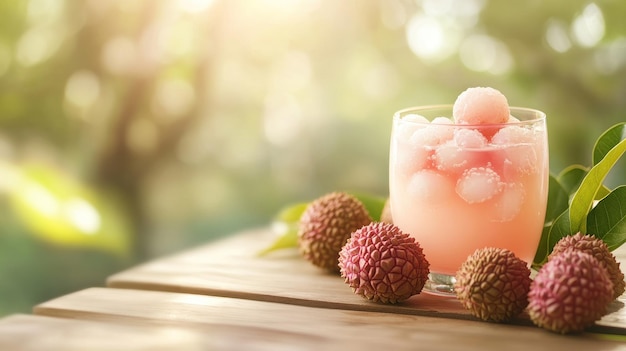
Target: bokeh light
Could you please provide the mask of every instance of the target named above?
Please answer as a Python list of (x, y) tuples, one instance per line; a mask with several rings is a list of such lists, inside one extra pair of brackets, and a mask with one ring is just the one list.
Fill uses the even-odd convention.
[(47, 60), (55, 54), (61, 43), (62, 37), (59, 35), (62, 30), (61, 28), (50, 28), (49, 26), (41, 25), (37, 25), (32, 27), (21, 36), (17, 44), (16, 53), (16, 61), (23, 66), (31, 66), (39, 64)]
[(592, 47), (598, 44), (603, 37), (605, 32), (605, 26), (604, 17), (602, 11), (594, 2), (585, 7), (580, 15), (575, 18), (572, 24), (572, 33), (576, 43), (583, 47)]
[(567, 27), (565, 23), (561, 21), (554, 19), (548, 20), (548, 25), (546, 31), (546, 40), (550, 47), (556, 51), (562, 53), (566, 52), (571, 48), (572, 44), (568, 34)]
[(411, 18), (407, 26), (407, 40), (412, 51), (419, 57), (427, 61), (441, 61), (456, 52), (456, 48), (461, 37), (461, 31), (450, 21), (444, 21), (435, 17), (421, 14), (417, 14)]
[(605, 75), (610, 75), (615, 73), (626, 66), (626, 37), (621, 37), (600, 48), (594, 55), (594, 65), (597, 71)]
[(136, 61), (136, 46), (132, 39), (124, 36), (120, 36), (109, 39), (104, 45), (102, 52), (102, 57), (101, 59), (104, 66), (111, 74), (126, 75), (133, 73), (137, 68), (138, 63)]
[(460, 58), (464, 65), (471, 70), (481, 72), (486, 72), (494, 74), (505, 74), (511, 71), (514, 63), (512, 55), (505, 44), (496, 39), (486, 35), (471, 35), (464, 39), (459, 49)]
[(165, 119), (175, 119), (180, 117), (189, 111), (194, 103), (195, 97), (195, 92), (193, 87), (188, 80), (173, 78), (175, 79), (167, 79), (159, 81), (153, 96), (152, 103), (152, 108), (155, 114), (164, 118)]
[(92, 106), (100, 96), (100, 81), (98, 76), (92, 72), (88, 71), (79, 71), (72, 74), (68, 80), (65, 90), (65, 98), (72, 104), (78, 107), (85, 108)]

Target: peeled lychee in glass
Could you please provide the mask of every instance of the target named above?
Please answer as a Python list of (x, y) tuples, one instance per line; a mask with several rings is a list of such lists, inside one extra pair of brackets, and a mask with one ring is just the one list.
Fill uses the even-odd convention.
[(503, 185), (500, 180), (500, 176), (493, 169), (486, 167), (480, 167), (467, 170), (458, 181), (456, 185), (456, 193), (469, 204), (480, 203), (484, 202), (492, 198), (501, 191)]
[(479, 125), (482, 124), (500, 124), (505, 123), (509, 120), (510, 112), (508, 102), (506, 98), (502, 93), (495, 89), (490, 87), (473, 87), (467, 89), (458, 96), (453, 107), (453, 116), (456, 123), (461, 124)]
[(411, 142), (417, 144), (432, 147), (445, 143), (453, 138), (454, 128), (450, 126), (454, 123), (450, 119), (442, 117), (436, 117), (427, 127), (418, 129), (414, 132), (410, 139)]

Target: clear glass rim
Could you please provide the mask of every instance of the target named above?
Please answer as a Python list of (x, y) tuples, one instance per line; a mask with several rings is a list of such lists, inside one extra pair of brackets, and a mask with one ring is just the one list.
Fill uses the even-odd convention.
[[(530, 115), (534, 115), (535, 117), (522, 120), (518, 122), (510, 122), (494, 124), (457, 124), (435, 123), (431, 122), (427, 123), (416, 121), (405, 121), (405, 123), (412, 123), (420, 125), (431, 124), (431, 125), (452, 126), (460, 127), (461, 126), (471, 128), (479, 128), (492, 126), (513, 125), (526, 125), (540, 123), (544, 122), (546, 119), (546, 113), (540, 110), (525, 107), (511, 106), (509, 108), (512, 116), (515, 116), (514, 112), (516, 111)], [(399, 121), (401, 117), (412, 113), (420, 115), (419, 111), (450, 110), (450, 116), (440, 116), (449, 118), (453, 121), (452, 111), (453, 109), (453, 104), (440, 104), (438, 105), (431, 105), (415, 106), (402, 109), (395, 112), (393, 116), (394, 122)]]

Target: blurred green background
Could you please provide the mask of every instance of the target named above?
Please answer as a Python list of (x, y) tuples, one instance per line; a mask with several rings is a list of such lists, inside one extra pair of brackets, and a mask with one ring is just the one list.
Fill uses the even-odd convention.
[[(387, 159), (391, 115), (398, 109), (414, 105), (453, 102), (457, 95), (470, 86), (492, 86), (504, 92), (511, 105), (534, 107), (547, 112), (553, 173), (574, 162), (589, 165), (592, 144), (602, 131), (625, 118), (626, 101), (626, 2), (565, 0), (513, 2), (489, 0), (344, 0), (34, 0), (0, 2), (0, 315), (30, 311), (34, 304), (89, 286), (103, 285), (106, 276), (133, 265), (252, 227), (268, 225), (273, 215), (286, 204), (310, 200), (332, 190), (358, 191), (387, 196)], [(622, 164), (611, 176), (609, 185), (623, 184), (625, 168)]]

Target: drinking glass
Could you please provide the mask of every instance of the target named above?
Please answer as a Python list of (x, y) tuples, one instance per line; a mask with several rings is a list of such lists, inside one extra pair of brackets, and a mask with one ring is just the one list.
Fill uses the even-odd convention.
[(404, 232), (414, 237), (419, 242), (430, 265), (429, 279), (424, 288), (424, 292), (447, 296), (454, 295), (454, 276), (461, 265), (477, 248), (491, 247), (509, 249), (528, 264), (532, 263), (541, 235), (546, 212), (549, 176), (547, 131), (545, 113), (531, 108), (511, 107), (509, 122), (504, 124), (455, 124), (452, 119), (452, 104), (409, 108), (394, 113), (390, 149), (390, 207), (393, 222)]

